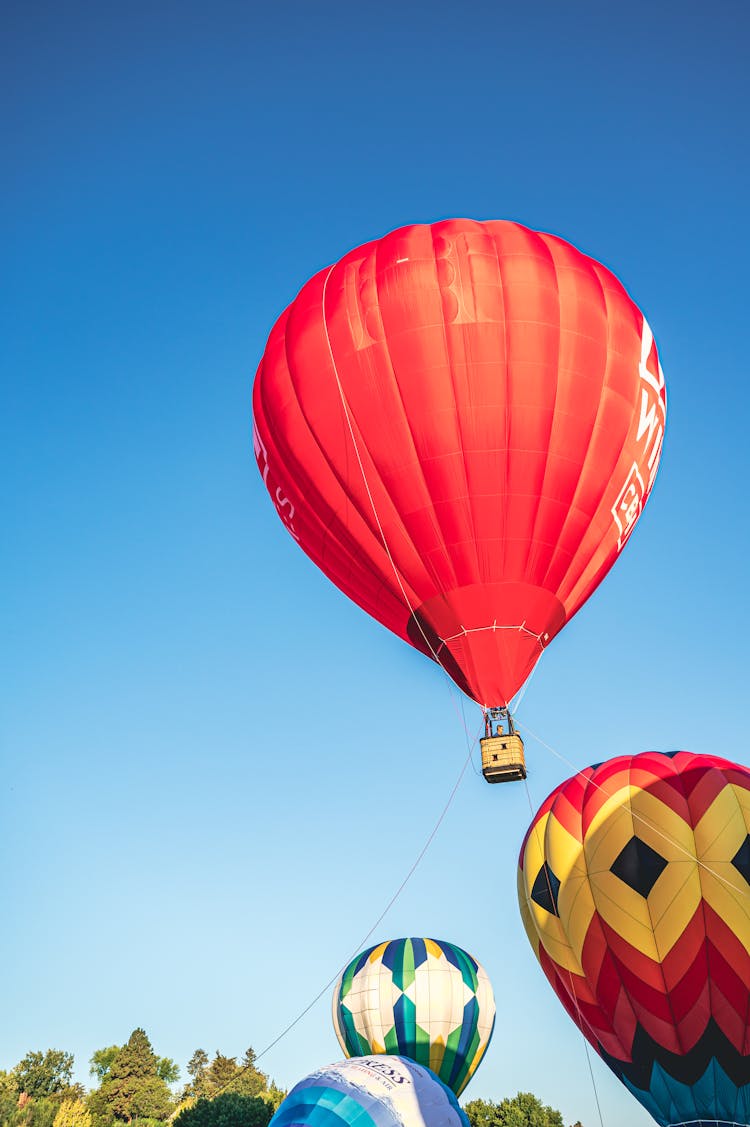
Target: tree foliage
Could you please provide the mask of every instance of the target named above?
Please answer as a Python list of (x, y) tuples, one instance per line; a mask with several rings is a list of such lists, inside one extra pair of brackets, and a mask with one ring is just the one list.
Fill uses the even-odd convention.
[[(95, 1051), (90, 1060), (90, 1072), (98, 1086), (86, 1095), (80, 1085), (72, 1083), (73, 1055), (57, 1049), (28, 1053), (10, 1072), (0, 1070), (0, 1127), (115, 1127), (137, 1123), (137, 1127), (167, 1127), (167, 1120), (175, 1127), (266, 1127), (286, 1095), (258, 1067), (255, 1051), (249, 1047), (240, 1060), (217, 1051), (212, 1060), (204, 1049), (196, 1049), (187, 1065), (188, 1081), (177, 1100), (168, 1086), (177, 1082), (180, 1073), (173, 1059), (157, 1056), (144, 1030), (138, 1027), (123, 1046), (111, 1045)], [(531, 1093), (520, 1093), (497, 1103), (477, 1099), (464, 1106), (471, 1127), (565, 1127), (560, 1112), (548, 1106)]]
[(50, 1097), (33, 1099), (24, 1092), (18, 1096), (14, 1107), (4, 1122), (9, 1127), (52, 1127), (59, 1107), (59, 1102)]
[(100, 1083), (108, 1076), (113, 1062), (117, 1054), (120, 1050), (121, 1046), (113, 1045), (95, 1051), (90, 1060), (90, 1065), (89, 1072)]
[(137, 1118), (164, 1120), (171, 1110), (171, 1094), (167, 1084), (159, 1074), (159, 1061), (144, 1030), (139, 1028), (133, 1031), (127, 1043), (115, 1054), (103, 1079), (91, 1109), (101, 1119), (107, 1112), (112, 1119), (130, 1123)]
[(61, 1101), (53, 1123), (53, 1127), (92, 1127), (92, 1116), (82, 1099)]
[(269, 1080), (267, 1075), (257, 1068), (255, 1051), (248, 1047), (240, 1063), (235, 1057), (229, 1057), (217, 1051), (213, 1060), (209, 1060), (208, 1054), (202, 1049), (197, 1049), (188, 1064), (187, 1070), (192, 1080), (185, 1086), (183, 1097), (207, 1098), (227, 1091), (250, 1097), (265, 1095), (269, 1102), (274, 1102), (272, 1092), (280, 1092)]
[(175, 1120), (175, 1127), (267, 1127), (274, 1110), (271, 1103), (257, 1096), (251, 1096), (228, 1090), (212, 1099), (199, 1098), (195, 1104), (181, 1112)]
[[(95, 1051), (90, 1060), (90, 1072), (101, 1084), (110, 1074), (113, 1063), (123, 1046), (114, 1045)], [(156, 1071), (158, 1076), (168, 1085), (176, 1083), (179, 1079), (179, 1066), (170, 1058), (160, 1056), (157, 1060)]]
[(49, 1049), (44, 1054), (40, 1051), (30, 1052), (20, 1061), (13, 1071), (13, 1078), (19, 1093), (24, 1092), (32, 1099), (39, 1099), (65, 1091), (71, 1087), (74, 1056), (61, 1050)]
[(502, 1100), (499, 1104), (479, 1099), (467, 1103), (464, 1108), (472, 1127), (564, 1127), (562, 1116), (560, 1112), (544, 1104), (533, 1094), (519, 1092), (515, 1097)]

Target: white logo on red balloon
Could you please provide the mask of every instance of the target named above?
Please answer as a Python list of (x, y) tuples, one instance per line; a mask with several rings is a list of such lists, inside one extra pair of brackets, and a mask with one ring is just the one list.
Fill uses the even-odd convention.
[(295, 513), (295, 506), (284, 493), (280, 487), (275, 485), (273, 478), (269, 481), (270, 472), (267, 449), (261, 438), (253, 419), (253, 443), (256, 460), (262, 477), (276, 508), (278, 514), (292, 536), (299, 541), (299, 536), (293, 525), (293, 520)]
[(652, 488), (658, 467), (663, 440), (666, 414), (666, 390), (664, 376), (658, 359), (652, 332), (644, 317), (641, 341), (641, 353), (639, 369), (641, 401), (636, 441), (641, 447), (611, 510), (618, 530), (617, 552), (621, 550), (633, 530)]

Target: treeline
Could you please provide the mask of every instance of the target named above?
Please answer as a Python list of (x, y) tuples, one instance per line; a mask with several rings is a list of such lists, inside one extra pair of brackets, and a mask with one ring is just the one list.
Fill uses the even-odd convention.
[[(464, 1109), (472, 1127), (565, 1127), (561, 1112), (542, 1103), (537, 1097), (530, 1093), (519, 1093), (514, 1097), (505, 1099), (498, 1103), (477, 1099), (464, 1104)], [(579, 1120), (571, 1127), (583, 1127)]]
[(144, 1030), (136, 1028), (124, 1046), (113, 1045), (95, 1051), (89, 1063), (94, 1085), (89, 1091), (73, 1080), (74, 1055), (57, 1049), (29, 1052), (11, 1071), (0, 1071), (0, 1127), (112, 1127), (137, 1123), (141, 1127), (160, 1127), (178, 1120), (181, 1127), (265, 1127), (285, 1095), (255, 1064), (255, 1053), (250, 1047), (240, 1061), (217, 1052), (212, 1060), (203, 1049), (196, 1050), (187, 1066), (189, 1080), (179, 1088), (180, 1070), (172, 1059), (156, 1055)]
[[(144, 1030), (136, 1028), (125, 1045), (97, 1049), (89, 1063), (94, 1085), (89, 1091), (72, 1079), (74, 1056), (58, 1049), (28, 1053), (10, 1072), (0, 1071), (0, 1127), (119, 1127), (123, 1124), (139, 1127), (257, 1127), (266, 1127), (285, 1095), (256, 1065), (255, 1051), (249, 1047), (240, 1061), (217, 1052), (212, 1060), (202, 1048), (196, 1050), (187, 1065), (188, 1081), (179, 1087), (180, 1070), (172, 1059), (156, 1055)], [(528, 1092), (496, 1103), (475, 1098), (463, 1106), (472, 1127), (565, 1127), (561, 1114)]]

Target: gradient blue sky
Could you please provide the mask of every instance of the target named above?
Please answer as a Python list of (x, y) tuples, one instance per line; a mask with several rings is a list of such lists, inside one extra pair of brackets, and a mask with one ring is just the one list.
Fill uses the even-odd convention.
[[(251, 459), (251, 381), (273, 321), (308, 276), (359, 243), (405, 223), (455, 216), (510, 218), (565, 237), (615, 270), (653, 325), (668, 382), (669, 420), (661, 471), (647, 511), (616, 569), (542, 659), (518, 716), (559, 754), (527, 741), (533, 808), (575, 768), (620, 752), (685, 747), (750, 762), (746, 717), (748, 394), (747, 384), (748, 8), (741, 2), (632, 4), (475, 2), (71, 3), (6, 3), (3, 14), (0, 117), (4, 153), (0, 221), (6, 270), (2, 314), (4, 593), (0, 695), (3, 765), (0, 1067), (10, 1068), (28, 1049), (67, 1048), (85, 1081), (89, 1055), (144, 1025), (157, 1051), (184, 1066), (195, 1047), (232, 1054), (265, 1047), (353, 953), (403, 878), (435, 821), (468, 753), (460, 701), (439, 671), (349, 604), (301, 554), (276, 517)], [(456, 940), (481, 958), (494, 982), (501, 1019), (487, 1057), (466, 1095), (493, 1098), (530, 1089), (586, 1127), (599, 1124), (583, 1043), (546, 984), (523, 935), (514, 892), (517, 852), (531, 812), (523, 787), (488, 788), (471, 768), (427, 856), (374, 938), (417, 933)], [(261, 1062), (284, 1087), (339, 1055), (325, 997)], [(593, 1068), (606, 1127), (639, 1127), (651, 1122), (596, 1059)], [(480, 713), (467, 704), (467, 725), (476, 733)]]

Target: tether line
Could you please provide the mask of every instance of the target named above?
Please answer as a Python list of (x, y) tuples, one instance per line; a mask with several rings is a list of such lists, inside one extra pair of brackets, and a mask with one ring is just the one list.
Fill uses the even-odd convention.
[(477, 734), (472, 742), (467, 756), (440, 813), (417, 856), (398, 887), (373, 924), (347, 959), (297, 1016), (270, 1042), (255, 1057), (253, 1063), (245, 1066), (210, 1096), (213, 1099), (239, 1080), (243, 1074), (280, 1042), (302, 1019), (334, 984), (354, 957), (359, 954), (398, 899), (417, 869), (437, 833), (451, 806), (468, 767), (472, 760), (473, 752), (479, 737)]

